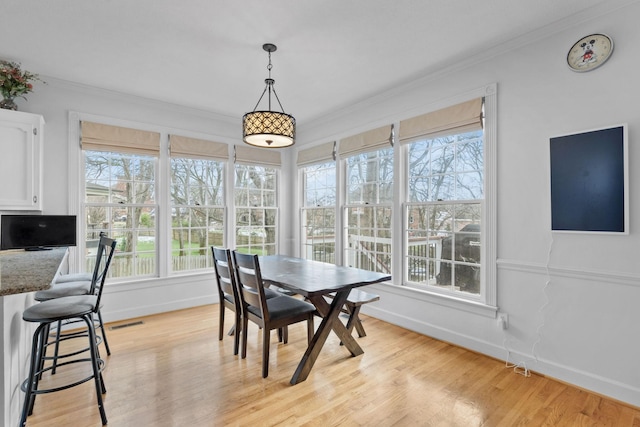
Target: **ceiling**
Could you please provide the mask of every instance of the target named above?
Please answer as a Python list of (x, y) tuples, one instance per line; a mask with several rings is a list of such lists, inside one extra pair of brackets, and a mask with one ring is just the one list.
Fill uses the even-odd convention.
[(470, 58), (480, 57), (485, 52), (545, 27), (556, 28), (564, 21), (609, 2), (602, 0), (312, 0), (0, 0), (0, 58), (21, 62), (24, 69), (40, 74), (45, 79), (59, 79), (166, 102), (238, 118), (253, 109), (264, 88), (268, 58), (261, 46), (267, 42), (276, 44), (279, 49), (272, 54), (272, 76), (278, 96), (286, 112), (295, 116), (299, 125)]

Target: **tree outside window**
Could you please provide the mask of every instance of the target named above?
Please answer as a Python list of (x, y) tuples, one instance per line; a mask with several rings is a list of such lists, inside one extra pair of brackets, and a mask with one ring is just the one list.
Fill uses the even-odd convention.
[(110, 277), (123, 277), (155, 275), (157, 271), (157, 249), (156, 240), (157, 232), (155, 216), (158, 207), (155, 200), (156, 157), (151, 156), (96, 151), (85, 151), (85, 197), (86, 243), (88, 251), (86, 271), (92, 271), (95, 260), (92, 256), (97, 246), (100, 232), (106, 233), (117, 241), (117, 252), (114, 256), (113, 266), (110, 270)]
[(301, 242), (302, 246), (302, 256), (308, 259), (325, 262), (335, 263), (336, 223), (336, 169), (335, 162), (332, 161), (305, 167), (301, 169), (303, 187), (302, 228)]
[(277, 190), (277, 172), (275, 168), (261, 166), (237, 164), (235, 168), (235, 183), (234, 188), (236, 249), (241, 252), (262, 255), (272, 255), (277, 253)]
[(414, 221), (407, 221), (406, 237), (407, 245), (406, 261), (408, 281), (412, 283), (443, 288), (456, 292), (479, 294), (481, 290), (481, 225), (484, 181), (483, 150), (483, 131), (475, 131), (466, 133), (416, 141), (410, 144), (408, 152), (408, 199), (405, 215)]
[(207, 268), (212, 267), (212, 258), (210, 252), (210, 246), (224, 246), (225, 211), (224, 206), (224, 190), (225, 163), (221, 161), (171, 157), (171, 249), (172, 271), (180, 271)]

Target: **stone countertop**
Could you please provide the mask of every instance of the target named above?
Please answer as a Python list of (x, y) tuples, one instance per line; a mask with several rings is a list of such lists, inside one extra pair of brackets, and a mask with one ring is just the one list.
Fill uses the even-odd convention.
[(0, 251), (0, 296), (37, 291), (50, 288), (52, 282), (67, 252), (67, 248), (55, 248), (51, 250), (34, 251), (14, 250)]

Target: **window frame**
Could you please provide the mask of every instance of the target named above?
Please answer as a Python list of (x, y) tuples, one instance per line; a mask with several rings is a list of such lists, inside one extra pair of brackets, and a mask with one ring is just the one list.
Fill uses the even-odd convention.
[[(209, 211), (218, 210), (222, 212), (221, 218), (222, 222), (222, 241), (218, 243), (213, 242), (209, 239), (208, 230), (205, 246), (199, 248), (203, 253), (205, 266), (196, 268), (174, 269), (173, 257), (174, 247), (169, 248), (171, 263), (169, 267), (169, 274), (173, 275), (177, 275), (185, 273), (203, 271), (213, 268), (210, 246), (223, 246), (226, 239), (227, 218), (226, 213), (226, 203), (227, 171), (228, 161), (216, 158), (197, 158), (186, 156), (181, 156), (175, 155), (168, 158), (169, 166), (169, 192), (168, 196), (169, 210), (167, 213), (170, 218), (169, 223), (170, 233), (173, 235), (174, 230), (189, 230), (189, 235), (193, 230), (204, 227), (194, 227), (190, 220), (188, 225), (184, 227), (174, 227), (173, 214), (175, 209), (187, 209), (191, 211), (202, 209), (206, 210), (208, 215)], [(217, 162), (220, 166), (219, 177), (221, 181), (221, 186), (219, 190), (222, 194), (217, 197), (222, 204), (207, 203), (203, 204), (194, 203), (176, 204), (172, 194), (174, 183), (172, 179), (174, 172), (174, 168), (173, 163), (175, 161), (202, 162)], [(189, 254), (187, 261), (190, 267), (193, 265), (193, 260)], [(190, 252), (196, 250), (190, 248), (185, 250)], [(209, 222), (205, 227), (208, 229), (211, 225)], [(192, 185), (187, 184), (188, 189), (192, 188)], [(211, 185), (207, 188), (214, 188)], [(173, 241), (172, 237), (169, 241)]]
[[(481, 172), (483, 177), (482, 187), (483, 193), (481, 198), (471, 199), (459, 199), (455, 197), (434, 200), (430, 194), (425, 201), (414, 201), (408, 183), (410, 179), (410, 152), (413, 144), (429, 141), (447, 136), (439, 136), (434, 138), (426, 137), (420, 137), (414, 138), (405, 144), (402, 151), (403, 160), (407, 166), (403, 178), (406, 187), (406, 196), (402, 202), (404, 219), (403, 236), (403, 285), (409, 287), (475, 301), (481, 301), (486, 285), (482, 269), (484, 256), (480, 257), (480, 263), (471, 261), (467, 262), (458, 260), (454, 252), (456, 248), (455, 241), (465, 230), (457, 230), (456, 224), (460, 219), (457, 214), (452, 214), (450, 220), (454, 226), (446, 235), (453, 246), (450, 250), (451, 258), (448, 262), (437, 254), (433, 256), (427, 255), (426, 259), (427, 265), (425, 273), (430, 275), (432, 261), (434, 269), (439, 262), (441, 268), (447, 268), (441, 264), (448, 264), (453, 268), (449, 280), (451, 288), (411, 280), (411, 270), (409, 266), (409, 259), (413, 257), (409, 252), (410, 215), (413, 209), (422, 208), (430, 210), (448, 206), (455, 212), (461, 207), (480, 205), (480, 221), (481, 230), (479, 235), (480, 239), (481, 255), (485, 254), (485, 248), (482, 239), (482, 234), (485, 202), (484, 191), (484, 178), (485, 174), (484, 157), (484, 148), (485, 144), (484, 130), (480, 138), (483, 146), (483, 164)], [(456, 275), (459, 267), (473, 268), (480, 264), (480, 288), (478, 294), (453, 289), (450, 281)], [(457, 136), (469, 134), (468, 131), (450, 133), (454, 140), (452, 144), (454, 163), (457, 163), (457, 151), (461, 143)], [(455, 166), (445, 174), (454, 177), (460, 173)], [(421, 230), (427, 234), (429, 230)], [(444, 244), (441, 249), (444, 253)], [(442, 175), (442, 172), (434, 175)], [(433, 190), (430, 185), (429, 191)]]
[[(232, 231), (234, 246), (239, 252), (248, 253), (258, 253), (251, 249), (253, 247), (262, 247), (262, 252), (267, 247), (273, 247), (273, 254), (277, 254), (279, 250), (279, 242), (280, 238), (279, 234), (280, 200), (279, 196), (280, 192), (279, 185), (281, 184), (280, 167), (272, 164), (257, 164), (250, 162), (246, 162), (238, 161), (233, 164), (231, 168), (233, 172), (233, 183), (228, 185), (233, 185), (233, 193), (232, 204), (233, 208)], [(274, 180), (273, 198), (275, 205), (269, 206), (262, 204), (259, 206), (240, 206), (236, 204), (237, 180), (237, 167), (255, 167), (273, 170)], [(259, 208), (268, 209), (275, 211), (273, 228), (274, 230), (274, 239), (273, 243), (264, 241), (268, 236), (266, 229), (262, 245), (251, 245), (251, 239), (254, 228), (258, 228), (251, 225), (245, 226), (237, 224), (238, 209), (246, 209), (250, 210)], [(238, 231), (244, 227), (249, 231), (248, 250), (246, 245), (239, 245), (238, 240)], [(264, 202), (263, 193), (264, 188), (259, 189), (261, 193), (262, 203)], [(268, 250), (261, 255), (270, 254)], [(262, 237), (258, 233), (257, 237)]]
[[(341, 229), (342, 241), (341, 251), (342, 253), (343, 265), (363, 268), (361, 265), (349, 265), (349, 229), (351, 228), (349, 222), (349, 211), (353, 209), (375, 209), (374, 214), (375, 222), (370, 229), (375, 235), (369, 237), (369, 243), (376, 247), (374, 253), (378, 253), (377, 249), (379, 240), (378, 233), (387, 230), (390, 236), (389, 250), (388, 255), (389, 264), (388, 265), (389, 271), (383, 271), (383, 264), (379, 263), (378, 257), (376, 257), (370, 262), (379, 266), (371, 271), (375, 271), (393, 274), (394, 268), (393, 251), (395, 231), (393, 226), (395, 217), (393, 189), (397, 178), (395, 164), (396, 153), (391, 145), (379, 146), (346, 154), (341, 160), (345, 178), (343, 184), (340, 189), (343, 193), (342, 198), (341, 215), (342, 225)], [(349, 159), (356, 156), (367, 155), (373, 153), (378, 153), (382, 151), (390, 151), (391, 166), (392, 170), (391, 175), (391, 200), (380, 201), (380, 193), (378, 188), (375, 194), (375, 201), (361, 201), (349, 200), (348, 196), (350, 184), (349, 182)], [(389, 227), (387, 228), (378, 227), (378, 215), (381, 210), (386, 210), (390, 210)], [(380, 175), (377, 175), (375, 183), (380, 184)], [(376, 159), (379, 165), (380, 156), (377, 154)], [(361, 185), (371, 185), (370, 182), (365, 182)], [(387, 252), (378, 252), (384, 255)]]
[(395, 260), (402, 265), (403, 272), (402, 279), (394, 278), (394, 284), (398, 284), (403, 293), (420, 294), (424, 300), (490, 317), (494, 317), (497, 309), (497, 237), (496, 233), (497, 227), (497, 110), (497, 85), (493, 83), (461, 95), (450, 98), (434, 104), (425, 110), (417, 111), (415, 115), (438, 110), (479, 97), (484, 97), (483, 116), (484, 142), (483, 156), (484, 168), (484, 199), (481, 206), (482, 212), (480, 239), (482, 243), (482, 254), (481, 265), (483, 286), (479, 295), (475, 296), (470, 295), (464, 296), (456, 292), (446, 292), (409, 286), (405, 279), (407, 269), (404, 265), (404, 260), (408, 250), (404, 241), (404, 231), (408, 226), (409, 219), (405, 213), (407, 212), (408, 189), (405, 183), (405, 175), (409, 171), (408, 158), (409, 144), (396, 144), (397, 152), (401, 163), (399, 181), (399, 188), (403, 198), (396, 203), (397, 212), (402, 212), (401, 230), (403, 231), (403, 241)]
[[(300, 223), (300, 253), (302, 258), (313, 259), (307, 257), (307, 253), (308, 247), (306, 235), (307, 223), (306, 218), (309, 211), (324, 211), (328, 212), (333, 211), (333, 251), (333, 258), (324, 251), (324, 255), (320, 261), (336, 264), (340, 258), (339, 254), (340, 250), (337, 227), (339, 222), (337, 211), (339, 191), (337, 184), (338, 172), (338, 166), (336, 160), (329, 160), (306, 164), (298, 165), (298, 177), (301, 184)], [(333, 173), (334, 177), (333, 188), (335, 192), (334, 201), (332, 204), (315, 205), (311, 206), (307, 204), (307, 169), (316, 166), (324, 167), (326, 165), (332, 165)], [(325, 234), (323, 233), (320, 237), (324, 240)], [(324, 168), (329, 170), (329, 167)]]
[[(69, 148), (68, 155), (69, 160), (68, 177), (69, 190), (68, 211), (70, 215), (78, 215), (77, 227), (80, 236), (86, 229), (83, 200), (85, 188), (84, 154), (81, 145), (81, 122), (86, 121), (101, 124), (157, 133), (160, 135), (160, 147), (156, 162), (157, 177), (155, 187), (156, 203), (158, 210), (156, 217), (157, 238), (156, 251), (156, 273), (153, 277), (131, 276), (124, 278), (110, 278), (109, 284), (118, 285), (123, 284), (127, 286), (138, 284), (145, 286), (154, 286), (165, 281), (170, 284), (178, 277), (210, 275), (213, 268), (208, 268), (172, 272), (170, 267), (171, 261), (171, 227), (170, 214), (171, 210), (170, 191), (170, 168), (169, 137), (176, 133), (185, 134), (184, 130), (115, 118), (106, 116), (70, 111), (68, 121)], [(225, 165), (224, 187), (225, 221), (225, 247), (232, 243), (231, 228), (229, 224), (228, 206), (231, 206), (228, 191), (232, 168), (232, 157), (228, 154), (234, 147), (232, 141), (216, 143), (224, 149), (218, 153), (206, 156), (208, 159), (222, 161)], [(70, 247), (68, 261), (69, 271), (85, 271), (83, 255), (86, 251), (86, 241), (79, 239), (76, 247)], [(200, 138), (207, 142), (217, 138), (210, 135), (187, 131), (186, 138)]]

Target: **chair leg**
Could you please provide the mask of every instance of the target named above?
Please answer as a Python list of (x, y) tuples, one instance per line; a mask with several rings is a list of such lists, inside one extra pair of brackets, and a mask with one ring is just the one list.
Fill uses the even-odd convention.
[(95, 388), (96, 390), (98, 407), (100, 412), (102, 423), (104, 426), (108, 423), (103, 403), (102, 394), (107, 392), (102, 380), (102, 376), (98, 360), (98, 355), (96, 337), (93, 320), (93, 315), (90, 314), (83, 317), (88, 328), (89, 342), (94, 378)]
[(102, 337), (107, 353), (107, 355), (111, 355), (111, 353), (110, 348), (108, 343), (105, 329), (103, 320), (101, 315), (101, 311), (99, 309), (97, 313), (98, 317), (102, 335)]
[(262, 377), (264, 378), (268, 377), (269, 354), (270, 340), (270, 330), (267, 328), (263, 328), (263, 344), (262, 367)]
[(288, 342), (288, 326), (284, 326), (282, 329), (282, 340), (283, 344), (287, 344)]
[[(57, 325), (56, 334), (54, 348), (54, 353), (52, 361), (53, 364), (51, 372), (52, 376), (56, 373), (57, 367), (57, 363), (59, 352), (59, 348), (60, 338), (62, 326), (62, 322), (58, 320)], [(44, 361), (44, 357), (46, 353), (46, 340), (45, 342), (45, 346), (43, 350), (43, 363)], [(50, 328), (50, 324), (48, 324), (47, 327), (48, 331)], [(48, 333), (45, 339), (48, 341)]]
[(25, 396), (21, 418), (19, 426), (24, 427), (26, 423), (27, 416), (32, 413), (35, 400), (35, 395), (34, 391), (37, 390), (37, 387), (39, 375), (38, 368), (42, 361), (42, 349), (47, 340), (46, 336), (43, 336), (43, 332), (49, 329), (49, 324), (40, 324), (34, 333), (32, 340), (31, 355), (29, 367), (29, 373), (26, 382)]
[(247, 348), (247, 337), (248, 323), (248, 319), (246, 316), (242, 316), (242, 351), (241, 358), (244, 359), (246, 358)]
[(224, 330), (224, 328), (225, 306), (223, 302), (220, 302), (219, 324), (219, 338), (220, 342), (223, 338)]
[[(39, 365), (37, 371), (39, 372), (38, 377), (39, 381), (42, 377), (42, 372), (44, 368), (45, 361), (48, 345), (47, 345), (50, 334), (50, 325), (48, 322), (45, 327), (44, 334), (47, 340), (45, 343), (41, 353), (41, 356), (39, 358)], [(54, 371), (55, 371), (55, 366), (53, 367)], [(54, 358), (54, 362), (55, 364), (55, 360)]]
[[(240, 330), (237, 329), (239, 328), (235, 328), (234, 333), (234, 355), (238, 355), (239, 350), (240, 336)], [(234, 328), (236, 324), (237, 325), (239, 326), (242, 320), (239, 312), (235, 312), (235, 323)]]

